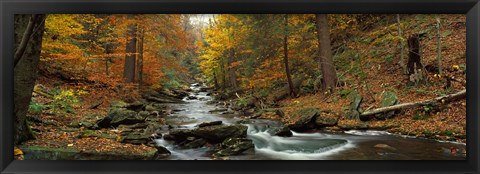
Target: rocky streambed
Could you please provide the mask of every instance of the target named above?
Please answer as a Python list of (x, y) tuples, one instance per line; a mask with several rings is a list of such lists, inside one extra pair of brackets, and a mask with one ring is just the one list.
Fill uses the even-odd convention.
[[(287, 123), (273, 120), (253, 119), (257, 116), (246, 117), (231, 109), (227, 103), (214, 100), (211, 90), (197, 83), (191, 85), (190, 90), (184, 91), (174, 91), (169, 93), (159, 92), (144, 94), (145, 101), (139, 101), (130, 103), (114, 102), (110, 108), (108, 114), (95, 122), (81, 121), (72, 123), (72, 127), (82, 127), (86, 129), (79, 131), (79, 138), (90, 137), (103, 138), (130, 145), (149, 146), (149, 150), (144, 151), (140, 154), (131, 154), (114, 151), (110, 153), (105, 153), (67, 149), (47, 149), (35, 147), (26, 147), (22, 149), (25, 153), (25, 159), (99, 159), (103, 160), (122, 159), (165, 160), (209, 160), (213, 159), (222, 160), (322, 160), (326, 159), (339, 160), (465, 160), (465, 153), (457, 149), (466, 149), (464, 144), (445, 142), (392, 135), (387, 132), (366, 130), (362, 125), (338, 123), (338, 119), (318, 116), (323, 112), (317, 109), (301, 109), (292, 116), (301, 118), (295, 122)], [(326, 132), (315, 128), (332, 126), (336, 125), (340, 130)], [(107, 130), (116, 134), (103, 133), (99, 130)], [(281, 115), (281, 111), (274, 111)]]
[(423, 159), (428, 160), (465, 160), (465, 155), (458, 150), (452, 155), (452, 148), (459, 149), (465, 149), (465, 144), (445, 142), (392, 135), (387, 132), (355, 129), (355, 126), (343, 125), (348, 131), (325, 132), (310, 128), (321, 126), (327, 126), (335, 123), (339, 120), (317, 117), (320, 111), (313, 109), (306, 109), (297, 113), (303, 118), (294, 123), (285, 124), (279, 121), (258, 119), (249, 119), (231, 110), (225, 103), (216, 101), (210, 96), (210, 92), (197, 83), (191, 86), (192, 92), (184, 99), (185, 103), (177, 104), (168, 104), (167, 107), (176, 111), (165, 118), (167, 123), (175, 127), (170, 130), (164, 130), (162, 138), (156, 139), (157, 145), (166, 147), (172, 154), (163, 159), (179, 159), (183, 160), (206, 159), (255, 160), (289, 160), (293, 159), (304, 160), (330, 159), (335, 160), (355, 160), (359, 159), (368, 160), (374, 159), (397, 160)]

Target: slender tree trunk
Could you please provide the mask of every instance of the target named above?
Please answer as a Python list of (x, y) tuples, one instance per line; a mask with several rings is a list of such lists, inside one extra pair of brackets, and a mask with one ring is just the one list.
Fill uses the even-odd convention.
[[(131, 83), (135, 82), (135, 70), (136, 58), (137, 48), (136, 50), (137, 45), (136, 44), (137, 40), (136, 36), (137, 32), (137, 24), (130, 24), (128, 27), (126, 37), (127, 35), (126, 47), (126, 51), (124, 70), (124, 77), (126, 81), (125, 82)], [(129, 15), (129, 19), (133, 19), (133, 15)]]
[(400, 14), (397, 14), (397, 20), (398, 36), (402, 39), (399, 42), (400, 51), (399, 49), (400, 55), (400, 65), (402, 68), (404, 74), (408, 74), (407, 68), (405, 64), (404, 51), (403, 40), (402, 42), (403, 36), (401, 26)]
[(104, 58), (105, 64), (105, 73), (108, 77), (109, 73), (109, 65), (108, 65), (110, 58), (111, 51), (109, 43), (108, 42), (104, 44), (105, 54), (106, 54)]
[[(15, 31), (15, 44), (16, 52), (21, 51), (20, 56), (14, 69), (14, 111), (15, 117), (14, 128), (14, 144), (18, 144), (24, 141), (34, 138), (34, 137), (28, 125), (27, 126), (26, 116), (32, 96), (32, 92), (34, 87), (38, 72), (37, 66), (40, 60), (40, 56), (42, 45), (42, 39), (44, 31), (44, 22), (47, 15), (39, 15), (15, 15), (14, 23)], [(24, 31), (29, 30), (33, 28), (31, 32)], [(28, 40), (24, 38), (28, 36)], [(27, 40), (27, 42), (23, 41)]]
[(230, 51), (229, 62), (229, 66), (228, 70), (229, 74), (230, 84), (233, 89), (237, 89), (238, 85), (237, 87), (236, 67), (233, 67), (232, 65), (236, 60), (235, 56), (235, 52), (234, 48), (230, 48), (229, 53)]
[(144, 30), (143, 26), (142, 26), (139, 33), (138, 51), (137, 66), (137, 83), (141, 86), (143, 82), (143, 62), (144, 44)]
[(215, 89), (219, 89), (219, 85), (217, 77), (217, 74), (214, 72), (213, 71), (214, 83)]
[(316, 21), (318, 38), (319, 50), (320, 55), (319, 56), (319, 61), (321, 70), (323, 77), (322, 86), (322, 90), (334, 91), (337, 83), (337, 77), (335, 67), (333, 61), (333, 57), (331, 47), (330, 33), (329, 32), (328, 18), (327, 14), (316, 14)]
[(437, 22), (437, 26), (436, 24), (437, 30), (437, 42), (438, 58), (438, 72), (439, 70), (438, 74), (442, 74), (442, 56), (441, 41), (440, 24), (440, 18), (438, 17), (436, 18)]
[(291, 96), (295, 96), (297, 95), (293, 85), (289, 67), (288, 56), (288, 14), (285, 14), (284, 21), (284, 40), (283, 44), (284, 52), (284, 61), (285, 69), (289, 87), (290, 93)]

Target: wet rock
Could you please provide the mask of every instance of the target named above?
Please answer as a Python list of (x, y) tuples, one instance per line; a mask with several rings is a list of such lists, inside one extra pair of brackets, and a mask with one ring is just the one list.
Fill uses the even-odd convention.
[(150, 116), (150, 112), (146, 111), (140, 111), (139, 113), (138, 111), (138, 116), (143, 117), (141, 118), (145, 118), (149, 116)]
[(187, 99), (190, 100), (198, 99), (198, 97), (194, 96), (188, 96)]
[(137, 124), (129, 125), (123, 125), (123, 124), (118, 126), (119, 129), (142, 129), (147, 127), (148, 125), (145, 123), (135, 123)]
[(213, 104), (217, 104), (218, 102), (214, 100), (210, 101), (209, 100), (206, 104), (212, 105)]
[(136, 132), (133, 132), (119, 137), (118, 140), (123, 143), (138, 144), (146, 144), (151, 141), (150, 137), (151, 136)]
[(314, 128), (315, 126), (315, 122), (314, 124), (315, 118), (315, 117), (319, 115), (320, 114), (320, 110), (316, 108), (304, 108), (306, 109), (295, 110), (297, 111), (292, 111), (290, 114), (290, 118), (297, 120), (292, 124), (288, 125), (288, 126), (291, 130), (298, 131), (303, 131)]
[(397, 149), (386, 144), (376, 144), (374, 147), (376, 148), (389, 150), (394, 151)]
[(208, 111), (211, 113), (219, 112), (223, 112), (228, 111), (228, 109), (222, 108), (218, 108), (216, 109)]
[[(388, 91), (386, 91), (383, 95), (381, 103), (381, 107), (386, 107), (395, 105), (400, 103), (400, 102), (396, 94), (392, 92)], [(391, 112), (379, 114), (375, 115), (376, 118), (380, 119), (384, 119), (391, 118), (394, 116), (396, 111), (389, 111)]]
[(222, 121), (213, 121), (211, 122), (204, 122), (197, 125), (196, 127), (205, 127), (210, 126), (221, 125), (222, 123)]
[(285, 114), (282, 110), (278, 109), (276, 111), (275, 109), (275, 114), (280, 117), (282, 118), (286, 115)]
[(168, 149), (163, 146), (156, 144), (154, 144), (154, 146), (157, 150), (157, 156), (158, 154), (157, 159), (159, 159), (164, 158), (171, 155), (171, 153)]
[(215, 126), (210, 126), (198, 128), (190, 130), (186, 129), (179, 129), (173, 130), (169, 132), (168, 136), (163, 137), (168, 140), (173, 140), (177, 142), (177, 143), (185, 141), (189, 137), (203, 138), (209, 142), (214, 143), (219, 143), (223, 141), (228, 138), (242, 138), (246, 137), (248, 127), (244, 125), (219, 125)]
[(144, 131), (144, 133), (148, 135), (157, 134), (157, 137), (159, 134), (161, 138), (161, 135), (160, 130), (161, 130), (163, 125), (158, 122), (153, 122), (153, 121), (151, 122), (147, 122), (147, 126)]
[(212, 89), (208, 87), (201, 87), (199, 90), (199, 92), (207, 92)]
[(236, 112), (232, 111), (228, 111), (220, 113), (223, 115), (234, 114)]
[(363, 98), (357, 91), (351, 91), (347, 97), (349, 98), (351, 105), (350, 103), (349, 109), (346, 113), (345, 118), (349, 119), (350, 120), (358, 120), (360, 119), (360, 115), (359, 108)]
[(255, 122), (251, 119), (242, 119), (244, 120), (240, 120), (235, 123), (239, 124), (251, 124)]
[(191, 142), (186, 143), (180, 147), (186, 149), (197, 148), (201, 147), (207, 143), (207, 141), (205, 139), (201, 138), (197, 139), (196, 139), (189, 141)]
[(332, 126), (336, 125), (339, 119), (339, 117), (327, 117), (317, 116), (315, 120), (315, 124), (320, 127), (325, 127)]
[(255, 148), (253, 143), (252, 140), (244, 138), (228, 138), (230, 139), (226, 139), (221, 145), (221, 150), (220, 150), (213, 154), (214, 157), (230, 156), (234, 155), (238, 155), (247, 150)]
[(268, 130), (269, 133), (276, 136), (289, 137), (293, 135), (291, 131), (288, 127), (284, 126), (282, 127), (273, 127), (269, 129)]

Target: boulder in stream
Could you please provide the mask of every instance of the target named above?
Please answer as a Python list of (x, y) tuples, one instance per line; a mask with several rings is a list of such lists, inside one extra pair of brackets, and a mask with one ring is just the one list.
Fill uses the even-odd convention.
[(222, 123), (222, 121), (213, 121), (211, 122), (203, 122), (197, 125), (196, 127), (205, 127), (210, 126), (221, 125)]
[(228, 111), (228, 109), (224, 108), (216, 108), (218, 109), (210, 110), (209, 113), (222, 112)]
[(249, 139), (243, 138), (228, 138), (230, 139), (226, 139), (221, 145), (221, 149), (212, 155), (215, 157), (229, 156), (241, 154), (243, 152), (250, 149), (253, 149), (254, 147), (253, 141)]
[(293, 135), (291, 131), (288, 127), (284, 126), (280, 127), (272, 127), (268, 129), (268, 132), (273, 135), (278, 136), (285, 137), (289, 137)]
[(316, 108), (305, 108), (300, 110), (292, 111), (290, 114), (290, 118), (295, 120), (293, 124), (289, 124), (288, 127), (293, 130), (296, 131), (303, 131), (314, 128), (315, 126), (315, 122), (314, 124), (315, 117), (316, 117), (320, 114), (320, 110)]
[(210, 126), (193, 129), (178, 129), (170, 131), (169, 134), (163, 137), (168, 140), (173, 140), (178, 143), (185, 141), (189, 137), (203, 138), (204, 139), (211, 143), (219, 143), (223, 141), (228, 138), (242, 138), (246, 137), (248, 127), (244, 125), (218, 125), (214, 126)]

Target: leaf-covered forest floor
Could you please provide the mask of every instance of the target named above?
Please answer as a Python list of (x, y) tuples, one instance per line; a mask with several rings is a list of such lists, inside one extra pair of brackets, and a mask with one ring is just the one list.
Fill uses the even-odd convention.
[[(25, 142), (22, 146), (29, 147), (36, 146), (56, 149), (74, 149), (83, 152), (112, 153), (116, 153), (121, 152), (127, 154), (146, 154), (155, 150), (155, 148), (150, 146), (124, 143), (117, 141), (121, 136), (122, 131), (117, 129), (110, 129), (88, 130), (83, 125), (78, 126), (72, 124), (79, 124), (80, 121), (85, 121), (93, 123), (107, 115), (108, 109), (113, 101), (129, 101), (133, 98), (139, 98), (138, 94), (132, 96), (131, 94), (134, 90), (130, 91), (128, 95), (111, 88), (83, 85), (83, 90), (88, 92), (81, 96), (81, 101), (72, 113), (65, 113), (57, 114), (45, 112), (36, 116), (29, 116), (32, 121), (31, 127), (37, 139)], [(56, 88), (69, 89), (73, 89), (79, 87), (78, 83), (67, 82), (55, 77), (55, 75), (49, 74), (50, 75), (41, 74), (36, 84), (40, 84), (46, 89), (52, 89)], [(38, 94), (33, 96), (38, 103), (49, 103), (52, 99)], [(93, 105), (99, 105), (94, 109), (90, 109)]]
[[(305, 108), (318, 108), (323, 111), (330, 111), (321, 115), (340, 119), (337, 124), (350, 124), (351, 121), (344, 118), (344, 114), (351, 102), (345, 95), (356, 89), (363, 97), (363, 101), (360, 107), (363, 111), (380, 107), (381, 98), (385, 91), (395, 92), (401, 103), (413, 102), (430, 99), (462, 90), (466, 88), (466, 59), (465, 55), (466, 45), (466, 39), (465, 16), (459, 16), (453, 17), (443, 17), (441, 32), (443, 37), (442, 44), (442, 63), (444, 68), (442, 77), (438, 77), (433, 73), (428, 73), (428, 84), (411, 86), (406, 85), (409, 80), (407, 75), (404, 75), (398, 61), (399, 57), (397, 44), (388, 43), (385, 32), (387, 27), (396, 27), (394, 20), (391, 25), (380, 24), (370, 30), (362, 36), (355, 36), (348, 41), (343, 49), (344, 56), (337, 56), (341, 62), (350, 62), (340, 66), (338, 70), (345, 85), (338, 87), (333, 94), (317, 93), (303, 93), (298, 97), (285, 99), (279, 102), (278, 109), (285, 111), (285, 116), (281, 117), (271, 112), (266, 112), (258, 118), (283, 120), (286, 124), (297, 121), (289, 115), (293, 111)], [(88, 130), (96, 133), (85, 135), (87, 129), (82, 125), (72, 127), (72, 123), (78, 123), (82, 121), (95, 122), (106, 115), (112, 101), (134, 102), (141, 97), (137, 90), (125, 88), (121, 90), (109, 87), (89, 85), (82, 81), (77, 82), (61, 80), (56, 73), (41, 71), (37, 84), (41, 84), (46, 89), (58, 88), (84, 90), (85, 94), (79, 95), (80, 101), (73, 111), (59, 114), (44, 112), (34, 116), (29, 116), (31, 127), (37, 138), (26, 142), (20, 146), (38, 146), (52, 148), (74, 149), (80, 151), (104, 152), (108, 153), (123, 152), (129, 154), (146, 154), (155, 150), (152, 146), (122, 143), (117, 140), (122, 137), (122, 129), (108, 129)], [(466, 99), (446, 104), (438, 111), (434, 108), (418, 108), (404, 110), (391, 119), (383, 120), (367, 120), (368, 129), (383, 130), (397, 134), (461, 142), (466, 143)], [(427, 33), (426, 39), (421, 39), (422, 51), (422, 64), (427, 65), (437, 65), (436, 33), (434, 21), (424, 21), (411, 17), (409, 27), (428, 28), (423, 32)], [(347, 54), (349, 50), (364, 50), (361, 61), (355, 61)], [(34, 98), (37, 103), (51, 103), (51, 98), (36, 94)], [(451, 87), (445, 88), (446, 79), (451, 77), (457, 80), (451, 82)], [(404, 30), (406, 36), (413, 34), (413, 30)], [(341, 130), (337, 127), (324, 128), (332, 131)], [(92, 109), (92, 105), (99, 105)], [(351, 58), (353, 61), (344, 61)]]
[[(286, 112), (284, 119), (274, 114), (264, 115), (263, 118), (281, 119), (288, 122), (293, 122), (297, 120), (289, 118), (289, 112), (303, 108), (317, 108), (334, 112), (328, 113), (321, 113), (327, 116), (340, 117), (339, 124), (353, 122), (342, 118), (350, 103), (345, 94), (353, 90), (357, 90), (364, 99), (360, 107), (363, 111), (371, 109), (379, 108), (383, 92), (388, 91), (395, 92), (401, 103), (413, 102), (430, 99), (462, 90), (466, 88), (466, 73), (465, 69), (466, 61), (465, 53), (466, 47), (466, 29), (464, 24), (465, 16), (450, 17), (443, 21), (441, 32), (444, 37), (442, 41), (442, 52), (443, 76), (439, 78), (432, 72), (428, 73), (429, 85), (407, 86), (408, 76), (403, 74), (398, 62), (399, 56), (390, 61), (383, 60), (398, 49), (397, 45), (381, 43), (377, 45), (371, 43), (385, 38), (380, 37), (372, 39), (371, 37), (379, 35), (387, 27), (378, 27), (365, 34), (372, 42), (364, 43), (360, 42), (348, 42), (347, 47), (370, 51), (361, 64), (364, 74), (346, 73), (344, 79), (347, 84), (339, 88), (332, 94), (308, 94), (295, 98), (286, 99), (280, 102), (280, 108)], [(446, 104), (439, 111), (429, 108), (422, 108), (406, 109), (391, 119), (383, 120), (368, 120), (369, 129), (378, 129), (397, 134), (430, 138), (434, 139), (466, 142), (466, 99)], [(422, 64), (427, 65), (437, 65), (437, 55), (435, 22), (418, 22), (419, 20), (411, 20), (413, 26), (417, 25), (418, 28), (432, 28), (432, 30), (426, 30), (427, 35), (425, 39), (421, 40), (422, 50)], [(450, 89), (445, 87), (447, 77), (453, 77), (457, 81), (452, 81)], [(413, 34), (407, 29), (405, 35)], [(357, 66), (352, 61), (351, 66)]]

